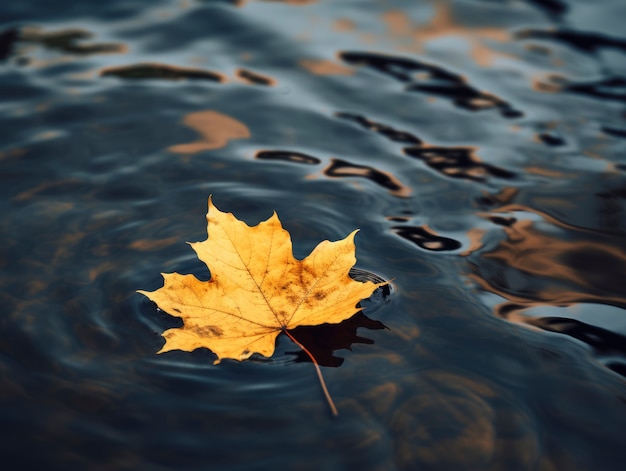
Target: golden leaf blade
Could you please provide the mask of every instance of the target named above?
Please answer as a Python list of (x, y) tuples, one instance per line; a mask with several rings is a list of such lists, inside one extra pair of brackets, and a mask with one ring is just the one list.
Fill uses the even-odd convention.
[(242, 286), (247, 290), (251, 284), (261, 293), (264, 286), (277, 284), (284, 276), (290, 261), (293, 257), (291, 240), (288, 232), (283, 229), (275, 212), (272, 217), (252, 228), (229, 213), (218, 211), (209, 200), (209, 211), (207, 217), (209, 239), (205, 241), (191, 244), (198, 256), (220, 280), (225, 286), (232, 287)]
[[(222, 291), (219, 285), (212, 280), (208, 282), (201, 282), (192, 275), (172, 274), (162, 274), (165, 286), (153, 292), (138, 291), (153, 301), (164, 311), (174, 316), (181, 317), (184, 323), (183, 328), (170, 329), (162, 333), (167, 342), (158, 353), (179, 349), (188, 351), (207, 346), (220, 358), (234, 358), (242, 360), (257, 352), (270, 357), (274, 350), (275, 338), (281, 332), (272, 326), (264, 326), (254, 319), (246, 318), (244, 312), (233, 298)], [(238, 357), (233, 356), (232, 351), (239, 351)], [(221, 325), (230, 325), (225, 331)], [(214, 299), (220, 299), (220, 303), (213, 303)], [(232, 318), (237, 318), (237, 322), (233, 322)]]
[(139, 291), (157, 304), (162, 310), (183, 319), (183, 327), (166, 330), (163, 335), (167, 341), (159, 353), (177, 349), (189, 351), (203, 347), (211, 349), (220, 360), (226, 358), (244, 360), (255, 352), (270, 357), (275, 350), (275, 340), (279, 333), (298, 326), (340, 322), (350, 317), (360, 310), (355, 304), (371, 295), (375, 289), (386, 283), (358, 282), (349, 277), (349, 270), (356, 263), (354, 239), (355, 231), (342, 240), (334, 242), (322, 241), (305, 260), (298, 260), (293, 257), (291, 239), (275, 212), (269, 219), (251, 227), (230, 213), (220, 212), (209, 199), (207, 222), (208, 239), (190, 245), (211, 272), (211, 280), (203, 283), (192, 275), (163, 274), (164, 287), (152, 292)]
[(369, 281), (365, 282), (358, 282), (349, 277), (349, 270), (356, 263), (354, 237), (358, 231), (356, 229), (344, 239), (336, 242), (324, 241), (319, 244), (307, 258), (299, 262), (302, 282), (301, 287), (300, 303), (289, 318), (287, 328), (291, 329), (303, 325), (318, 325), (324, 323), (338, 323), (350, 317), (361, 309), (354, 308), (357, 302), (370, 296), (379, 285)]

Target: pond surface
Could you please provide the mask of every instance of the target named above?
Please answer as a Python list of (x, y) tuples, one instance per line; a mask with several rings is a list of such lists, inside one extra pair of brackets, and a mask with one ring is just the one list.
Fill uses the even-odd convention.
[[(33, 0), (0, 4), (0, 125), (1, 257), (0, 416), (5, 433), (0, 452), (13, 469), (78, 470), (562, 470), (624, 470), (626, 459), (626, 40), (623, 28), (626, 6), (621, 0), (469, 0), (459, 1), (375, 0), (213, 0), (112, 0), (105, 2)], [(392, 288), (363, 303), (364, 312), (340, 325), (296, 329), (292, 333), (316, 353), (340, 416), (332, 418), (311, 364), (287, 336), (279, 335), (274, 356), (212, 364), (216, 357), (207, 349), (156, 354), (164, 342), (161, 332), (181, 324), (135, 291), (161, 287), (161, 272), (191, 273), (206, 281), (210, 275), (186, 242), (206, 239), (207, 196), (219, 207), (254, 225), (276, 211), (293, 239), (295, 257), (304, 258), (322, 239), (339, 240), (357, 228), (357, 269), (392, 281)]]

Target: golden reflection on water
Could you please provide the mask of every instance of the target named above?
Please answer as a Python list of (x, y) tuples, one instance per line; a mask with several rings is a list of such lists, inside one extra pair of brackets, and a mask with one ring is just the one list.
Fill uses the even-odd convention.
[(523, 169), (528, 173), (543, 176), (554, 178), (565, 178), (569, 175), (563, 172), (551, 169), (541, 167), (537, 166), (528, 166)]
[(178, 237), (170, 237), (163, 239), (137, 239), (130, 243), (129, 248), (140, 251), (157, 251), (174, 244), (180, 241)]
[(184, 124), (198, 132), (202, 138), (193, 142), (175, 145), (168, 148), (171, 152), (182, 154), (194, 154), (202, 151), (218, 149), (227, 145), (230, 140), (237, 139), (245, 139), (251, 136), (250, 132), (246, 125), (227, 115), (211, 110), (189, 113), (184, 119)]
[[(626, 297), (622, 285), (626, 275), (626, 252), (617, 240), (589, 230), (581, 230), (560, 222), (554, 218), (542, 215), (546, 221), (557, 227), (544, 232), (536, 222), (529, 219), (516, 220), (502, 229), (506, 237), (492, 250), (483, 254), (472, 265), (472, 272), (469, 276), (481, 287), (514, 303), (527, 307), (539, 304), (563, 306), (581, 302), (595, 302), (626, 307)], [(542, 214), (520, 205), (512, 205), (501, 209), (523, 211), (527, 214)], [(475, 239), (475, 233), (467, 236)]]
[(501, 397), (501, 391), (496, 390), (483, 380), (441, 370), (421, 372), (415, 383), (416, 395), (390, 407), (390, 428), (395, 438), (395, 453), (400, 469), (469, 469), (473, 470), (506, 469), (507, 463), (517, 467), (521, 463), (527, 464), (530, 470), (539, 456), (539, 442), (533, 431), (532, 419), (525, 413)]
[(69, 178), (69, 179), (46, 182), (40, 184), (34, 187), (17, 194), (13, 199), (15, 201), (26, 201), (42, 193), (44, 193), (50, 190), (68, 191), (75, 187), (81, 186), (81, 180), (74, 178)]
[(18, 158), (28, 153), (28, 150), (24, 148), (11, 148), (13, 149), (8, 149), (4, 151), (0, 151), (0, 161), (7, 160), (13, 158)]
[(467, 236), (469, 240), (469, 247), (460, 255), (466, 256), (482, 248), (483, 244), (482, 240), (487, 232), (485, 229), (477, 228), (472, 228), (467, 232)]
[(382, 20), (386, 25), (388, 35), (400, 42), (402, 49), (423, 54), (425, 44), (430, 41), (448, 37), (461, 38), (469, 44), (471, 57), (477, 65), (485, 67), (491, 66), (495, 59), (499, 57), (509, 57), (509, 55), (494, 50), (488, 45), (487, 41), (505, 42), (511, 40), (508, 32), (502, 28), (478, 26), (474, 27), (460, 24), (456, 21), (451, 4), (445, 1), (435, 1), (434, 6), (434, 14), (427, 24), (414, 24), (402, 10), (391, 10), (382, 15)]
[(340, 18), (340, 19), (335, 20), (332, 25), (332, 29), (335, 31), (342, 32), (347, 32), (352, 31), (355, 29), (355, 25), (353, 21), (344, 18)]
[(299, 60), (299, 65), (315, 75), (343, 75), (345, 76), (354, 74), (354, 70), (350, 68), (329, 60), (319, 59), (305, 59), (300, 61)]

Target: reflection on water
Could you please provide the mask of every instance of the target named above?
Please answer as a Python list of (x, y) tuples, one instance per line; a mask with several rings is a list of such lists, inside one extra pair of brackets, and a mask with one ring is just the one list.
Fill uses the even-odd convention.
[(247, 69), (238, 69), (236, 72), (237, 77), (243, 81), (250, 84), (258, 85), (271, 86), (275, 86), (276, 84), (274, 80), (268, 77), (264, 76), (260, 74)]
[[(297, 329), (293, 332), (293, 336), (311, 352), (320, 366), (329, 367), (338, 367), (343, 364), (344, 359), (340, 357), (334, 356), (334, 351), (343, 349), (350, 350), (353, 344), (373, 344), (372, 340), (365, 337), (360, 337), (357, 333), (358, 328), (380, 329), (384, 329), (384, 325), (378, 321), (373, 321), (360, 313), (336, 327), (328, 325), (320, 327), (302, 327)], [(302, 350), (289, 352), (297, 357), (296, 361), (301, 362), (310, 362), (310, 359)]]
[[(626, 398), (626, 298), (622, 285), (626, 275), (626, 136), (623, 2), (608, 0), (600, 6), (576, 0), (470, 1), (453, 0), (356, 2), (336, 0), (134, 0), (38, 2), (0, 4), (0, 209), (0, 299), (2, 306), (0, 417), (9, 434), (0, 444), (4, 461), (22, 469), (218, 470), (319, 469), (406, 470), (622, 470), (626, 457), (622, 439)], [(364, 312), (340, 324), (298, 329), (293, 334), (315, 353), (341, 414), (330, 419), (311, 366), (288, 338), (279, 336), (274, 357), (213, 365), (214, 354), (205, 349), (156, 355), (163, 343), (161, 333), (180, 324), (134, 291), (158, 289), (163, 271), (209, 276), (183, 242), (204, 239), (207, 195), (248, 222), (266, 219), (275, 209), (292, 236), (295, 257), (307, 255), (320, 239), (337, 240), (359, 227), (356, 276), (382, 276), (394, 287), (363, 302)]]
[(439, 236), (433, 232), (430, 228), (426, 227), (398, 226), (392, 228), (396, 234), (414, 243), (425, 250), (440, 251), (446, 251), (455, 250), (461, 247), (461, 245), (457, 240)]
[[(433, 4), (434, 14), (428, 21), (418, 25), (414, 25), (402, 10), (392, 10), (382, 14), (382, 19), (386, 25), (390, 36), (396, 37), (400, 40), (404, 50), (411, 50), (412, 52), (423, 53), (425, 45), (429, 42), (443, 38), (461, 38), (469, 44), (471, 58), (480, 66), (491, 66), (494, 60), (499, 56), (498, 52), (489, 47), (489, 41), (503, 42), (509, 40), (509, 33), (503, 28), (464, 25), (455, 20), (453, 9), (454, 4), (446, 1), (438, 1)], [(462, 18), (462, 13), (458, 16)]]
[(122, 53), (126, 51), (125, 46), (121, 44), (109, 43), (95, 43), (87, 44), (83, 42), (92, 38), (93, 34), (87, 31), (79, 29), (70, 29), (51, 32), (44, 32), (37, 28), (22, 28), (19, 33), (14, 36), (8, 36), (15, 41), (39, 44), (45, 48), (71, 54), (84, 55), (108, 53)]
[(392, 141), (401, 143), (418, 145), (422, 143), (420, 139), (413, 135), (407, 132), (395, 129), (393, 127), (370, 120), (364, 116), (350, 113), (339, 112), (334, 115), (337, 117), (355, 122), (367, 129), (381, 134)]
[(435, 96), (446, 98), (452, 101), (455, 105), (465, 109), (476, 111), (486, 109), (497, 108), (501, 109), (502, 115), (511, 118), (521, 117), (521, 112), (512, 108), (510, 104), (490, 93), (480, 91), (468, 84), (463, 77), (438, 66), (403, 57), (378, 54), (355, 52), (343, 52), (340, 57), (349, 64), (369, 67), (392, 77), (399, 81), (407, 84), (405, 90), (410, 91), (415, 91)]
[(202, 138), (201, 140), (185, 144), (180, 144), (168, 147), (170, 151), (175, 153), (192, 154), (207, 150), (217, 149), (226, 145), (230, 139), (245, 139), (250, 137), (250, 133), (247, 127), (242, 123), (226, 115), (213, 111), (201, 111), (188, 114), (184, 119), (184, 123), (201, 134)]
[(301, 66), (313, 74), (318, 75), (351, 75), (354, 71), (349, 68), (328, 60), (320, 60), (304, 59), (299, 62)]
[[(609, 353), (608, 366), (619, 373), (624, 371), (626, 336), (612, 331), (614, 321), (602, 328), (572, 318), (556, 317), (550, 313), (543, 316), (537, 314), (544, 307), (570, 308), (591, 303), (606, 304), (626, 309), (626, 299), (622, 285), (626, 275), (626, 247), (621, 234), (574, 226), (563, 221), (521, 205), (510, 204), (512, 199), (520, 197), (515, 191), (499, 201), (506, 204), (487, 217), (493, 223), (502, 226), (503, 238), (496, 246), (470, 257), (472, 273), (468, 276), (484, 290), (493, 293), (507, 301), (495, 307), (495, 314), (503, 319), (570, 336), (589, 345), (598, 359), (604, 360)], [(623, 198), (620, 191), (614, 192), (597, 193), (598, 198), (610, 200)], [(516, 215), (504, 218), (500, 213)], [(487, 232), (482, 232), (479, 238), (484, 239)], [(618, 213), (623, 214), (618, 202)], [(555, 201), (543, 200), (549, 204)]]
[(162, 64), (145, 64), (108, 68), (100, 72), (102, 76), (113, 76), (126, 79), (164, 79), (169, 80), (192, 79), (204, 79), (219, 82), (226, 80), (221, 76), (213, 72), (204, 70), (175, 67)]
[(405, 197), (409, 196), (411, 191), (391, 175), (385, 173), (374, 168), (367, 166), (353, 164), (349, 162), (338, 159), (332, 159), (330, 165), (323, 171), (327, 176), (334, 177), (347, 177), (351, 176), (358, 177), (364, 177), (387, 189), (396, 196)]
[(559, 41), (584, 52), (593, 53), (604, 48), (612, 48), (626, 52), (626, 40), (597, 33), (592, 33), (562, 30), (541, 30), (527, 29), (517, 32), (516, 37), (520, 39), (537, 39)]
[(276, 151), (261, 151), (256, 154), (255, 158), (262, 160), (276, 160), (297, 163), (308, 164), (313, 165), (320, 164), (321, 160), (313, 156), (298, 152)]
[(621, 238), (613, 239), (605, 235), (565, 233), (554, 228), (547, 229), (553, 233), (544, 233), (536, 228), (536, 223), (530, 220), (516, 220), (502, 228), (506, 239), (499, 243), (497, 249), (482, 253), (480, 265), (476, 270), (490, 272), (488, 276), (479, 276), (487, 281), (491, 289), (517, 303), (545, 302), (557, 305), (564, 305), (577, 302), (602, 302), (626, 307), (626, 298), (623, 291), (622, 281), (626, 275), (626, 254)]
[(510, 179), (514, 177), (515, 173), (497, 167), (492, 165), (481, 163), (473, 154), (474, 149), (468, 148), (423, 147), (408, 147), (403, 150), (408, 155), (422, 160), (430, 167), (449, 177), (456, 178), (461, 178), (479, 181), (483, 181), (490, 176), (503, 179)]

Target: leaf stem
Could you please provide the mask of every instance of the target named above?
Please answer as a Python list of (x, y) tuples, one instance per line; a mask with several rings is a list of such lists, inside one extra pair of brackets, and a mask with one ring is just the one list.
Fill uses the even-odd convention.
[(321, 386), (332, 413), (334, 417), (339, 415), (336, 407), (331, 397), (327, 388), (317, 361), (310, 351), (306, 347), (293, 337), (291, 333), (287, 330), (283, 329), (286, 335), (308, 355), (312, 361), (316, 369), (317, 374)]

